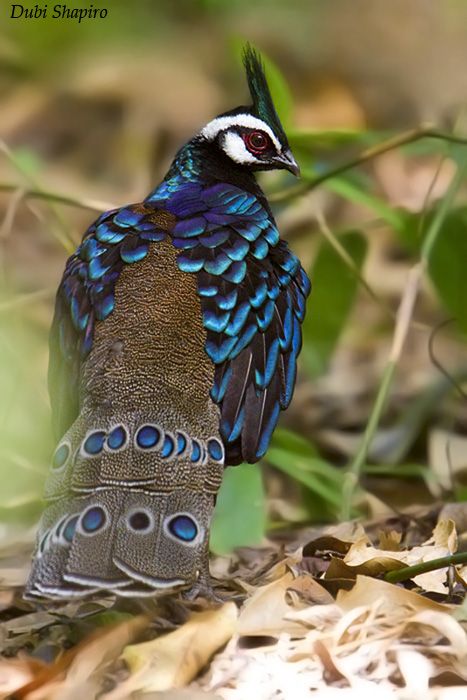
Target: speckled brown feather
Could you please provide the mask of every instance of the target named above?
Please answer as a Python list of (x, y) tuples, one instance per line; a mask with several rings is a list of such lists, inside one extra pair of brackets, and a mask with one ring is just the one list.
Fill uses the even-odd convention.
[[(98, 504), (109, 514), (109, 525), (91, 539), (85, 533), (77, 532), (69, 550), (52, 546), (35, 561), (27, 591), (29, 595), (59, 597), (82, 595), (103, 587), (111, 588), (121, 595), (146, 595), (171, 585), (194, 584), (199, 575), (205, 576), (208, 569), (207, 546), (211, 516), (224, 465), (207, 458), (194, 465), (186, 455), (163, 458), (160, 452), (129, 449), (113, 452), (106, 450), (96, 459), (81, 455), (83, 440), (90, 427), (108, 431), (117, 424), (125, 425), (133, 437), (139, 425), (157, 422), (169, 435), (181, 430), (205, 444), (212, 437), (219, 438), (219, 409), (210, 398), (209, 391), (213, 381), (214, 367), (204, 351), (206, 333), (203, 327), (195, 276), (181, 272), (176, 265), (176, 251), (169, 239), (152, 245), (145, 259), (123, 269), (115, 289), (115, 309), (108, 319), (96, 323), (92, 350), (81, 366), (79, 415), (64, 438), (76, 447), (73, 463), (64, 472), (51, 470), (44, 493), (50, 504), (43, 516), (37, 542), (43, 541), (60, 520)], [(174, 512), (188, 513), (197, 520), (200, 535), (195, 546), (188, 547), (165, 536), (165, 516)], [(128, 531), (126, 514), (139, 509), (153, 513), (154, 528), (151, 537)], [(169, 216), (162, 222), (169, 227)]]

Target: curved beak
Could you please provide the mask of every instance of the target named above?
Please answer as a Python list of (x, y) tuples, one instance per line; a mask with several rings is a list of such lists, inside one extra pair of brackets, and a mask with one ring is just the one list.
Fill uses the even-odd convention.
[(300, 169), (290, 150), (290, 148), (274, 159), (278, 166), (288, 170), (290, 172), (297, 177), (301, 176), (300, 175)]

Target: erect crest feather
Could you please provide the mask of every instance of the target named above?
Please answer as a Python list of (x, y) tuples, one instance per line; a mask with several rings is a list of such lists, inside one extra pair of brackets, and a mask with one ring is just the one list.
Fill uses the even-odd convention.
[(243, 53), (243, 61), (245, 68), (249, 89), (253, 103), (253, 110), (256, 115), (268, 124), (283, 144), (287, 145), (287, 139), (274, 105), (267, 81), (263, 62), (259, 53), (248, 43), (245, 47)]

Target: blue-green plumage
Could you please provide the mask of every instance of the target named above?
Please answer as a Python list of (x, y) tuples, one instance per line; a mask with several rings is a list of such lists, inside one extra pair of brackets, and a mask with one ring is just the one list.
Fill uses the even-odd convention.
[[(248, 47), (244, 58), (253, 107), (234, 110), (215, 119), (179, 151), (164, 181), (144, 201), (102, 214), (86, 233), (75, 254), (68, 260), (58, 294), (52, 331), (49, 382), (58, 444), (45, 494), (50, 503), (42, 521), (37, 560), (28, 586), (31, 595), (80, 595), (97, 588), (113, 588), (122, 595), (149, 593), (158, 588), (193, 583), (199, 569), (207, 570), (206, 548), (210, 517), (223, 465), (257, 461), (266, 451), (281, 410), (289, 406), (295, 382), (297, 357), (301, 346), (301, 327), (310, 283), (297, 258), (280, 238), (270, 207), (254, 176), (254, 170), (281, 167), (298, 172), (272, 102), (259, 57)], [(168, 554), (155, 557), (150, 540), (159, 535)], [(100, 547), (95, 559), (82, 548), (91, 541)]]

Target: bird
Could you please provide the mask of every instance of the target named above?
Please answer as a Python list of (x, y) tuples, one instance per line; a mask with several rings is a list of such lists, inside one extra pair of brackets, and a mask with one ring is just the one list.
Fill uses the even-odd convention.
[(51, 332), (48, 380), (56, 444), (45, 485), (45, 508), (39, 525), (35, 552), (24, 595), (29, 599), (72, 599), (103, 592), (130, 597), (152, 596), (173, 591), (196, 595), (212, 590), (209, 568), (209, 531), (216, 498), (226, 466), (258, 462), (266, 452), (280, 414), (291, 403), (302, 340), (301, 328), (311, 284), (298, 258), (280, 237), (270, 205), (256, 178), (256, 172), (281, 168), (300, 175), (271, 96), (261, 55), (248, 43), (242, 52), (251, 103), (217, 115), (178, 151), (164, 179), (142, 202), (106, 211), (89, 228), (68, 261), (57, 293)]

